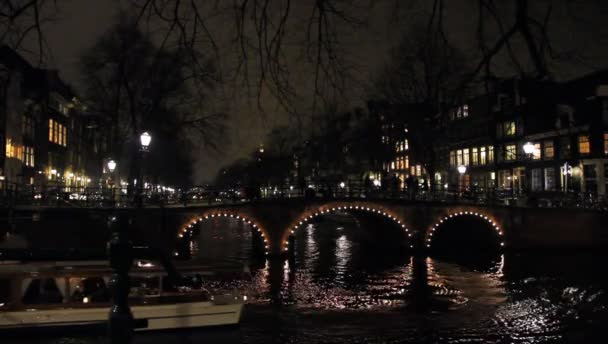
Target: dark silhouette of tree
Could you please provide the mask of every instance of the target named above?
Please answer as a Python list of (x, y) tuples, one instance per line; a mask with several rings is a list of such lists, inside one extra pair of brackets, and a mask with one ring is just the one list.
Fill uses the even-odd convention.
[[(118, 165), (128, 174), (131, 181), (136, 178), (139, 165), (139, 135), (144, 131), (150, 131), (153, 137), (149, 160), (148, 172), (160, 177), (164, 174), (165, 179), (188, 181), (190, 170), (191, 143), (195, 141), (211, 147), (215, 147), (224, 130), (223, 123), (224, 113), (205, 113), (205, 103), (207, 92), (211, 92), (213, 67), (209, 62), (205, 71), (191, 72), (192, 56), (180, 48), (173, 49), (156, 47), (137, 27), (133, 18), (121, 14), (118, 23), (105, 33), (82, 58), (82, 67), (86, 98), (91, 110), (112, 119), (111, 152), (122, 160), (131, 163)], [(168, 162), (177, 162), (181, 164), (168, 169)]]

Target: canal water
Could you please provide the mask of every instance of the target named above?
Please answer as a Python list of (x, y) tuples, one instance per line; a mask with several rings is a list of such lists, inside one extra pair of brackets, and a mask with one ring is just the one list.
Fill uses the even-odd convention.
[[(519, 343), (599, 343), (608, 341), (608, 283), (605, 277), (608, 258), (587, 252), (557, 254), (523, 253), (498, 254), (472, 258), (414, 258), (404, 250), (402, 234), (388, 227), (372, 228), (349, 216), (331, 216), (310, 224), (296, 233), (294, 255), (289, 259), (271, 264), (259, 258), (253, 250), (251, 232), (247, 225), (230, 218), (218, 218), (199, 224), (189, 248), (194, 260), (219, 267), (240, 266), (251, 271), (251, 279), (209, 282), (207, 286), (210, 290), (238, 291), (249, 296), (241, 324), (237, 327), (137, 335), (135, 343), (248, 343), (252, 344), (285, 343)], [(105, 339), (97, 337), (60, 336), (51, 338), (23, 339), (8, 339), (6, 343), (102, 343)]]

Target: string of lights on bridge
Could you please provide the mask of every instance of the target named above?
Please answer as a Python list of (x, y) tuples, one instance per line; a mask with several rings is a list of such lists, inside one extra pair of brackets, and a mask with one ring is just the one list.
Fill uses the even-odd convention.
[[(383, 216), (393, 221), (406, 232), (408, 237), (412, 237), (412, 234), (403, 222), (394, 215), (389, 212), (365, 206), (351, 205), (343, 205), (334, 207), (320, 208), (314, 212), (304, 216), (297, 220), (297, 224), (293, 225), (289, 235), (293, 236), (297, 230), (310, 221), (315, 218), (322, 215), (338, 211), (348, 210), (363, 211)], [(289, 250), (289, 241), (284, 239), (282, 250), (286, 252)], [(415, 247), (411, 243), (410, 248)]]
[(436, 230), (446, 221), (459, 216), (475, 216), (480, 218), (484, 220), (490, 224), (494, 229), (498, 235), (501, 239), (500, 246), (504, 248), (504, 241), (502, 241), (503, 237), (503, 232), (495, 221), (483, 214), (477, 212), (463, 211), (455, 212), (446, 216), (438, 222), (433, 225), (430, 229), (426, 238), (426, 247), (429, 248), (431, 247), (433, 235)]
[[(267, 236), (264, 230), (255, 222), (251, 220), (244, 216), (227, 212), (216, 212), (214, 213), (202, 215), (193, 219), (185, 226), (179, 230), (177, 236), (179, 240), (183, 239), (186, 235), (191, 236), (194, 230), (196, 225), (204, 220), (223, 217), (226, 218), (233, 218), (247, 224), (252, 226), (255, 231), (259, 234), (264, 243), (265, 256), (269, 254), (269, 244)], [(178, 252), (174, 252), (175, 257), (179, 255)]]

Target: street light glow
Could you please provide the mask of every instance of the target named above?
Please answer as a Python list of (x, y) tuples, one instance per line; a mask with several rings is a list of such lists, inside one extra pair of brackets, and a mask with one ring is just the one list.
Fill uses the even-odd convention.
[(339, 186), (341, 187), (339, 188), (345, 188), (345, 183), (344, 182), (340, 182)]
[(145, 149), (150, 145), (152, 137), (151, 136), (148, 132), (145, 132), (140, 135), (140, 142), (143, 148)]
[(460, 165), (457, 167), (458, 173), (462, 175), (466, 173), (467, 169), (468, 168), (464, 165)]
[(117, 165), (117, 163), (113, 160), (112, 159), (108, 161), (107, 165), (108, 169), (111, 173), (114, 172), (115, 169)]
[(533, 154), (535, 149), (535, 148), (534, 144), (530, 142), (526, 142), (523, 146), (523, 151), (524, 149), (525, 154)]

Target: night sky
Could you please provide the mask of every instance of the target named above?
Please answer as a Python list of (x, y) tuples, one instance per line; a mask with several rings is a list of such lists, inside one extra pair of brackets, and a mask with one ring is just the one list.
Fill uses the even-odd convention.
[[(391, 46), (397, 42), (401, 33), (409, 28), (409, 24), (428, 15), (430, 1), (400, 1), (399, 23), (395, 22), (394, 1), (379, 1), (373, 10), (358, 14), (367, 20), (368, 25), (355, 32), (343, 32), (345, 51), (355, 66), (355, 77), (357, 81), (348, 87), (347, 98), (341, 105), (344, 109), (362, 106), (369, 93), (369, 81), (389, 59)], [(52, 56), (48, 66), (58, 69), (65, 80), (79, 88), (78, 60), (83, 51), (92, 45), (99, 36), (111, 26), (121, 4), (119, 0), (59, 0), (57, 19), (45, 26), (46, 36)], [(212, 178), (221, 166), (246, 155), (263, 140), (265, 133), (277, 125), (285, 124), (294, 119), (283, 111), (270, 96), (263, 96), (264, 115), (258, 111), (255, 100), (248, 100), (245, 90), (237, 89), (226, 90), (230, 105), (209, 104), (226, 108), (230, 116), (228, 136), (221, 152), (211, 152), (204, 148), (194, 152), (196, 163), (194, 181), (199, 183)], [(574, 10), (561, 6), (555, 6), (555, 19), (550, 28), (560, 51), (564, 53), (585, 53), (585, 62), (567, 63), (554, 67), (558, 78), (570, 78), (608, 65), (608, 54), (606, 44), (598, 44), (590, 38), (589, 32), (600, 32), (603, 38), (608, 37), (608, 31), (603, 22), (607, 14), (604, 10), (590, 4), (595, 2), (590, 0), (587, 4)], [(452, 0), (445, 9), (445, 28), (451, 42), (465, 52), (473, 54), (475, 50), (474, 35), (475, 20), (474, 1), (464, 0)], [(312, 71), (300, 68), (292, 76), (304, 95), (311, 87), (309, 75)], [(225, 22), (211, 22), (210, 28), (219, 40), (226, 39)], [(503, 71), (506, 76), (513, 72), (509, 63), (500, 63), (503, 56), (498, 58), (497, 69)], [(295, 1), (304, 11), (310, 1)], [(300, 106), (304, 109), (310, 106), (310, 101), (304, 100)], [(231, 68), (228, 62), (221, 67)], [(294, 64), (298, 60), (294, 52)]]

